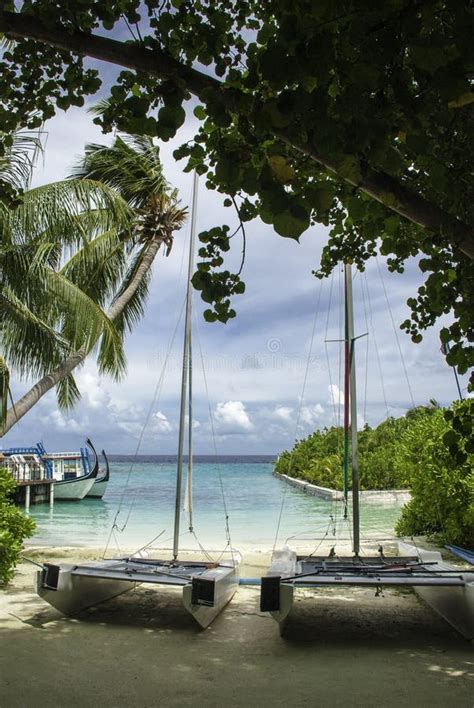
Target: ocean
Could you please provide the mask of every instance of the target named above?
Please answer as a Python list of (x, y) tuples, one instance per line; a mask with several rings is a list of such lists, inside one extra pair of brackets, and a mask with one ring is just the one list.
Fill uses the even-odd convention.
[[(261, 456), (240, 456), (224, 457), (217, 463), (214, 457), (197, 456), (194, 463), (193, 508), (195, 538), (188, 531), (188, 515), (183, 511), (181, 515), (181, 547), (195, 547), (197, 540), (209, 550), (222, 548), (226, 545), (224, 497), (232, 543), (235, 548), (243, 550), (267, 550), (272, 548), (278, 531), (279, 546), (289, 538), (296, 546), (301, 539), (333, 535), (334, 520), (338, 521), (335, 539), (350, 537), (349, 523), (341, 521), (340, 506), (305, 494), (272, 476), (274, 458)], [(156, 545), (166, 548), (172, 545), (176, 482), (176, 460), (174, 456), (141, 456), (135, 461), (130, 457), (111, 456), (111, 478), (103, 500), (87, 499), (77, 502), (55, 502), (53, 508), (46, 505), (31, 506), (30, 513), (37, 523), (36, 535), (29, 542), (35, 545), (75, 546), (105, 548), (107, 544), (112, 553), (125, 549), (138, 549), (159, 535)], [(395, 523), (400, 513), (400, 506), (361, 505), (361, 537), (374, 538), (392, 536)], [(311, 545), (311, 540), (301, 545)]]

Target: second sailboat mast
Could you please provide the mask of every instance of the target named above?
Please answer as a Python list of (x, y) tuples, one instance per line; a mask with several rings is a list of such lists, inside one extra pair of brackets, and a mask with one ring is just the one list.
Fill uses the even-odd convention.
[(189, 384), (189, 451), (188, 474), (188, 494), (190, 494), (192, 467), (192, 404), (191, 400), (192, 384), (191, 344), (192, 332), (192, 285), (191, 280), (194, 268), (194, 255), (196, 228), (197, 196), (198, 186), (198, 175), (194, 171), (190, 242), (187, 279), (185, 326), (183, 353), (183, 361), (181, 389), (180, 416), (178, 446), (177, 475), (175, 507), (173, 553), (174, 560), (178, 557), (182, 488), (183, 459), (186, 415), (186, 409), (187, 393)]
[[(351, 265), (346, 263), (344, 267), (345, 297), (346, 339), (349, 350), (346, 360), (346, 378), (349, 373), (349, 397), (345, 396), (344, 402), (346, 415), (350, 409), (351, 448), (352, 456), (352, 503), (353, 525), (353, 550), (355, 555), (359, 556), (360, 546), (359, 496), (358, 442), (357, 437), (357, 407), (356, 384), (355, 353), (355, 343), (353, 309), (352, 278), (352, 270)], [(349, 440), (346, 438), (346, 446)]]

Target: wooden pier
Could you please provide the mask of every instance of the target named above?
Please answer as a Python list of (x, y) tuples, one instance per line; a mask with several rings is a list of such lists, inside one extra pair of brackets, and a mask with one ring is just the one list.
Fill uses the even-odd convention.
[(51, 505), (54, 503), (54, 480), (50, 479), (43, 479), (39, 480), (23, 480), (17, 482), (18, 486), (12, 498), (16, 504), (24, 506), (27, 510), (31, 504), (48, 503)]
[(36, 456), (32, 456), (14, 455), (7, 457), (0, 452), (0, 467), (4, 467), (9, 471), (18, 486), (13, 494), (13, 500), (15, 504), (21, 505), (28, 509), (31, 504), (48, 503), (51, 505), (54, 503), (54, 479), (46, 477), (46, 472), (43, 466)]

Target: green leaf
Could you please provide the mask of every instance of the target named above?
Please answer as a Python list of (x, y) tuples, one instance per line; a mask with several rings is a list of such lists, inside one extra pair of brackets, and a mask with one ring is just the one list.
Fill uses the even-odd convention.
[(296, 205), (291, 205), (289, 209), (282, 212), (275, 217), (273, 221), (274, 227), (277, 233), (284, 237), (291, 238), (298, 240), (300, 236), (310, 225), (310, 218), (308, 213), (303, 207)]
[(212, 310), (208, 309), (206, 309), (203, 314), (205, 321), (211, 323), (216, 321), (217, 320), (217, 316)]
[(358, 158), (353, 155), (346, 155), (337, 161), (337, 171), (340, 176), (348, 180), (354, 184), (358, 184), (362, 179), (362, 175)]
[(195, 107), (193, 112), (194, 116), (200, 120), (204, 120), (207, 118), (207, 114), (205, 109), (203, 106), (199, 105)]

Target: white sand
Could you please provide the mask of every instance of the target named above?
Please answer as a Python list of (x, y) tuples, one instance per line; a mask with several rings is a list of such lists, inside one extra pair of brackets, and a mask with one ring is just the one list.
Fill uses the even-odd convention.
[[(241, 587), (233, 600), (211, 627), (201, 632), (181, 607), (179, 592), (143, 586), (72, 619), (63, 617), (32, 592), (33, 565), (22, 563), (12, 585), (0, 593), (0, 708), (26, 708), (120, 706), (256, 706), (354, 706), (409, 707), (440, 706), (472, 707), (474, 703), (474, 656), (471, 646), (409, 592), (386, 591), (384, 597), (374, 597), (374, 590), (342, 589), (297, 593), (295, 620), (288, 626), (287, 639), (280, 638), (276, 621), (258, 611), (259, 588)], [(100, 554), (89, 549), (30, 550), (27, 554), (52, 561), (92, 559)], [(264, 573), (270, 557), (267, 552), (245, 553), (242, 576), (258, 576)]]

